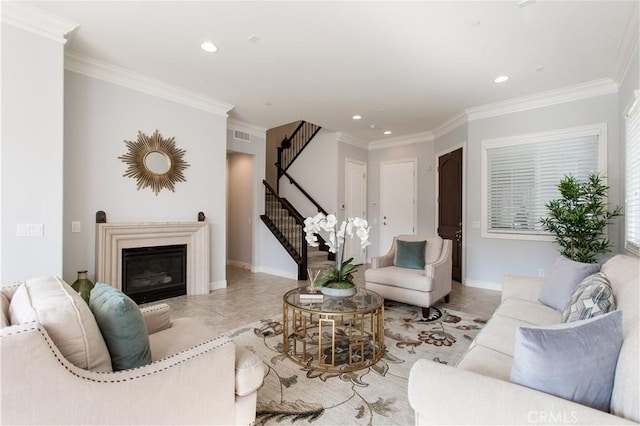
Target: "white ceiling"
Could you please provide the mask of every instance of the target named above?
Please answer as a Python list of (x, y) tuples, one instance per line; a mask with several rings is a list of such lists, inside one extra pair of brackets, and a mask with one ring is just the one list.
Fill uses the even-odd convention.
[[(340, 2), (309, 2), (163, 1), (133, 2), (42, 1), (29, 3), (81, 25), (68, 36), (67, 50), (103, 61), (233, 105), (229, 116), (267, 129), (301, 119), (368, 141), (380, 141), (433, 130), (466, 109), (605, 78), (620, 79), (628, 54), (629, 37), (637, 37), (638, 1), (537, 1), (520, 8), (518, 1)], [(214, 54), (204, 53), (199, 46), (204, 40), (212, 40), (220, 50)], [(493, 83), (494, 76), (507, 74), (512, 78), (501, 86)], [(351, 120), (353, 114), (363, 115), (362, 121)], [(252, 34), (260, 38), (256, 43), (247, 40)], [(394, 133), (388, 137), (381, 134), (386, 128)]]

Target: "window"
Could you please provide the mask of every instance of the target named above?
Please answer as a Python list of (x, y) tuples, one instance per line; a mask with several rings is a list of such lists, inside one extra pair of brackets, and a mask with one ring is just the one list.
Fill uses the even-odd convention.
[(626, 154), (625, 217), (625, 248), (630, 251), (638, 255), (640, 246), (640, 103), (639, 99), (640, 95), (640, 89), (635, 94), (635, 100), (626, 116)]
[(585, 180), (590, 173), (605, 173), (606, 157), (606, 123), (596, 125), (482, 141), (482, 236), (490, 238), (505, 238), (547, 240), (551, 238), (538, 222), (547, 214), (545, 203), (560, 196), (556, 186), (564, 176), (570, 174), (580, 180)]

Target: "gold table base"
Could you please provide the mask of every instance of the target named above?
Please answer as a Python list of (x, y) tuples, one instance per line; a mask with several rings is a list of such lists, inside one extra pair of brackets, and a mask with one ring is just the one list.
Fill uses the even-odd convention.
[(383, 303), (363, 309), (356, 307), (352, 309), (339, 309), (349, 301), (327, 300), (321, 303), (290, 303), (285, 295), (283, 307), (283, 351), (286, 356), (303, 367), (324, 372), (350, 372), (368, 367), (379, 361), (384, 354), (384, 308)]

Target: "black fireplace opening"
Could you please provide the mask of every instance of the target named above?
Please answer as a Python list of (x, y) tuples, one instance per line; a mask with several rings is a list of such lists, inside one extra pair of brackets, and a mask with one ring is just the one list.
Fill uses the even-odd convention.
[(122, 288), (124, 293), (139, 304), (187, 294), (187, 269), (186, 265), (187, 253), (187, 244), (122, 249)]

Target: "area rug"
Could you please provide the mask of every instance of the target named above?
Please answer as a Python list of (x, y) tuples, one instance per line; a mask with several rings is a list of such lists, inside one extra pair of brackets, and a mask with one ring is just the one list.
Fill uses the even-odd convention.
[[(385, 302), (385, 355), (378, 363), (362, 370), (348, 373), (326, 373), (316, 372), (300, 366), (283, 355), (282, 316), (261, 320), (226, 333), (237, 344), (246, 346), (263, 360), (265, 367), (264, 385), (258, 391), (258, 396), (256, 425), (294, 424), (333, 425), (406, 425), (414, 423), (414, 413), (408, 402), (407, 389), (410, 368), (416, 360), (425, 358), (440, 363), (454, 365), (462, 356), (478, 332), (485, 323), (486, 319), (444, 308), (432, 308), (428, 319), (422, 318), (421, 308), (393, 302)], [(439, 392), (435, 385), (431, 391)]]

